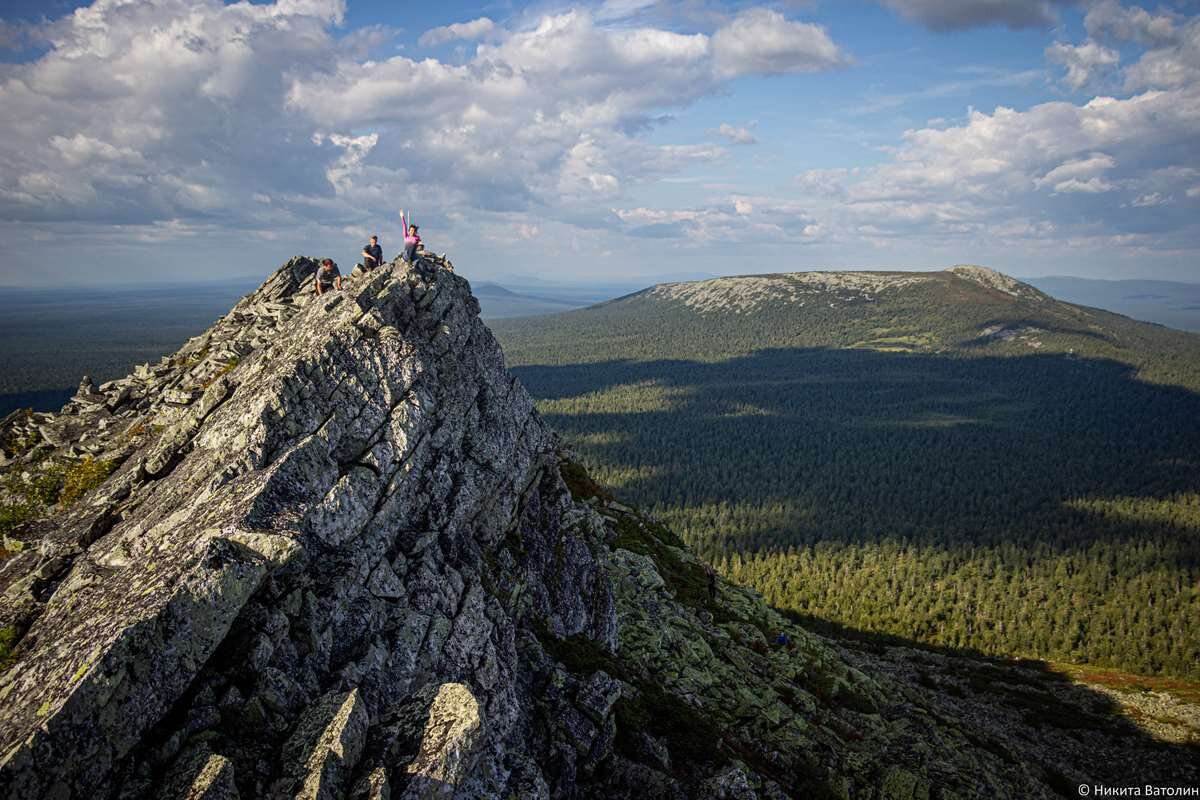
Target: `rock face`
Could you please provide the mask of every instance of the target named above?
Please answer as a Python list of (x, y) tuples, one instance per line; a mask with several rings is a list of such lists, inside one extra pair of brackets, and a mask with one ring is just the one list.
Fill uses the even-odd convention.
[[(174, 356), (97, 389), (88, 380), (59, 415), (12, 415), (1, 425), (7, 501), (40, 485), (42, 471), (59, 470), (61, 491), (6, 534), (0, 580), (5, 670), (0, 677), (0, 798), (185, 798), (904, 797), (1046, 797), (1040, 775), (1004, 760), (912, 693), (856, 670), (826, 641), (786, 622), (752, 593), (716, 581), (667, 529), (597, 488), (543, 425), (526, 392), (509, 374), (466, 281), (434, 257), (415, 270), (399, 262), (348, 281), (346, 291), (317, 298), (310, 292), (316, 260), (297, 257)], [(788, 630), (794, 649), (770, 645), (779, 630)]]
[(975, 265), (959, 265), (948, 269), (951, 273), (989, 288), (1009, 295), (1039, 302), (1051, 302), (1051, 298), (1030, 285), (989, 268)]

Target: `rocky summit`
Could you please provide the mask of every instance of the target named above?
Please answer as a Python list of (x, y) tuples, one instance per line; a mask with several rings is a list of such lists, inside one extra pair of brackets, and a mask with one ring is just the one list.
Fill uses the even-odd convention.
[(1066, 779), (1024, 760), (885, 672), (866, 674), (837, 647), (782, 618), (753, 593), (718, 580), (665, 527), (599, 488), (546, 428), (479, 314), (468, 282), (437, 257), (413, 270), (401, 261), (349, 279), (343, 292), (313, 295), (314, 258), (294, 258), (176, 354), (99, 388), (87, 380), (59, 414), (11, 414), (0, 427), (6, 533), (0, 571), (0, 796), (7, 798), (661, 798), (1043, 798)]

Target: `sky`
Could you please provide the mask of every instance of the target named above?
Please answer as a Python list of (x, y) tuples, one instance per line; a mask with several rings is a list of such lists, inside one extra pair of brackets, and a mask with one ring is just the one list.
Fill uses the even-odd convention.
[(428, 245), (473, 278), (504, 281), (646, 281), (692, 275), (865, 268), (938, 269), (961, 263), (983, 264), (1016, 276), (1065, 275), (1200, 281), (1200, 0), (1137, 4), (1120, 0), (785, 0), (764, 3), (705, 0), (598, 0), (590, 3), (327, 0), (225, 3), (220, 0), (6, 0), (0, 7), (0, 285), (96, 284), (262, 276), (294, 254), (329, 256), (348, 268), (373, 232), (389, 257), (401, 247), (400, 208), (410, 211)]

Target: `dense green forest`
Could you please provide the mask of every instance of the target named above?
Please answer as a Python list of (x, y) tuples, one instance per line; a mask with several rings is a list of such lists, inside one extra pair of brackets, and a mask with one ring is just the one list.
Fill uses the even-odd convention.
[(0, 316), (0, 398), (8, 396), (25, 401), (40, 392), (53, 397), (56, 390), (75, 389), (84, 373), (91, 375), (97, 383), (124, 376), (138, 363), (158, 360), (207, 328), (254, 286), (246, 279), (224, 283), (83, 289), (11, 289), (6, 293), (4, 314)]
[(493, 323), (513, 370), (537, 398), (547, 420), (575, 445), (596, 477), (659, 514), (726, 575), (761, 590), (772, 603), (807, 617), (861, 631), (986, 652), (1100, 664), (1142, 672), (1200, 676), (1200, 337), (1053, 300), (1027, 286), (946, 272), (846, 284), (838, 279), (727, 279), (645, 292), (596, 307), (554, 316)]

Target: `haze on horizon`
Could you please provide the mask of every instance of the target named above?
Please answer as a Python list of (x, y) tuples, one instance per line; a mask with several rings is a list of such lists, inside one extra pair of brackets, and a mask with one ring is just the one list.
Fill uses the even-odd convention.
[(828, 268), (935, 268), (977, 262), (1019, 277), (1046, 275), (1200, 281), (1200, 16), (1194, 3), (1046, 0), (888, 0), (745, 2), (614, 0), (586, 3), (398, 4), (369, 0), (295, 0), (229, 4), (214, 0), (99, 0), (89, 5), (12, 0), (0, 16), (0, 286), (184, 280), (261, 275), (295, 253), (328, 254), (349, 265), (370, 233), (379, 233), (389, 258), (401, 241), (397, 208), (412, 210), (431, 248), (447, 252), (476, 279), (531, 275), (563, 280), (634, 280), (664, 274), (728, 274)]

